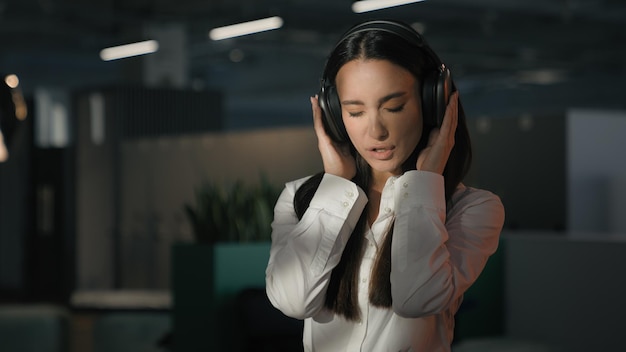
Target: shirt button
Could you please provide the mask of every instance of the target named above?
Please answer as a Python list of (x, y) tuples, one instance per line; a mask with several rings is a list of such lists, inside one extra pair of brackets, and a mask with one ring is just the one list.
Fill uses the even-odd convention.
[(363, 282), (361, 283), (366, 283), (367, 281), (366, 277), (365, 279), (364, 277), (361, 281)]
[(403, 197), (404, 195), (404, 198), (406, 198), (408, 197), (408, 193), (404, 193)]
[(405, 182), (403, 185), (404, 188), (407, 188), (408, 187), (408, 183)]
[(344, 201), (342, 204), (344, 207), (348, 207), (349, 203)]
[(354, 193), (350, 191), (346, 191), (345, 195), (346, 193), (346, 197), (347, 196), (351, 198), (354, 196)]
[(391, 212), (391, 209), (388, 207), (387, 206), (384, 210), (386, 214), (387, 213)]

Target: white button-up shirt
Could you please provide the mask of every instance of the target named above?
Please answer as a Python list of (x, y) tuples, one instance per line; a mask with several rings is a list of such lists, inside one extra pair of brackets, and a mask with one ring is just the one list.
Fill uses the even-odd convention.
[[(366, 194), (351, 181), (329, 174), (325, 174), (302, 219), (298, 220), (293, 207), (294, 194), (306, 178), (288, 183), (275, 205), (270, 257), (266, 273), (266, 290), (271, 303), (288, 316), (304, 320), (303, 344), (305, 351), (422, 351), (426, 352), (449, 351), (453, 336), (454, 316), (462, 300), (462, 295), (476, 279), (484, 267), (489, 256), (495, 252), (504, 219), (504, 210), (500, 199), (490, 192), (459, 185), (446, 210), (443, 176), (423, 171), (409, 171), (401, 176), (390, 178), (383, 189), (378, 217), (364, 235), (366, 247), (360, 270), (358, 301), (362, 319), (358, 322), (347, 321), (324, 308), (325, 295), (332, 270), (338, 263), (347, 242), (367, 202)], [(391, 309), (372, 306), (369, 301), (369, 279), (378, 249), (392, 221), (395, 221), (391, 252), (391, 273), (392, 305)]]

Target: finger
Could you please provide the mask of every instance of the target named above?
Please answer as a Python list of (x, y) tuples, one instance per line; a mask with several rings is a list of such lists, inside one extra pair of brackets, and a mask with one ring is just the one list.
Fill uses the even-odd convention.
[(459, 104), (458, 100), (459, 98), (459, 94), (457, 90), (454, 95), (454, 99), (453, 110), (451, 115), (452, 119), (452, 123), (451, 128), (449, 135), (451, 140), (451, 143), (454, 143), (456, 130), (458, 125), (458, 113), (459, 109), (458, 108)]
[(439, 136), (440, 136), (440, 130), (436, 128), (430, 132), (428, 143), (427, 145), (429, 146), (433, 146), (437, 141)]
[(322, 122), (321, 119), (320, 109), (318, 101), (317, 95), (315, 96), (311, 96), (310, 99), (312, 111), (313, 118), (314, 122), (314, 126), (317, 127), (318, 124)]
[(454, 92), (451, 96), (448, 104), (446, 110), (442, 124), (440, 128), (440, 135), (442, 139), (442, 142), (447, 142), (449, 143), (454, 141), (454, 136), (456, 128), (458, 121), (458, 92)]
[(326, 137), (326, 133), (323, 125), (321, 108), (320, 108), (317, 95), (310, 98), (312, 109), (313, 121), (314, 125), (314, 129), (318, 137)]

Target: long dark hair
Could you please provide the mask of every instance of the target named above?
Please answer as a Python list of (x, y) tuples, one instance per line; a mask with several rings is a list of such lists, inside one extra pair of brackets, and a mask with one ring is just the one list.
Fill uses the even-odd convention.
[[(418, 82), (423, 82), (425, 75), (437, 69), (424, 49), (410, 43), (405, 39), (397, 35), (383, 31), (369, 30), (344, 37), (331, 53), (325, 66), (324, 77), (333, 83), (340, 68), (348, 62), (358, 59), (386, 60), (406, 69), (415, 76)], [(340, 315), (349, 320), (360, 320), (360, 313), (358, 306), (358, 285), (359, 269), (363, 254), (363, 244), (367, 218), (367, 209), (361, 215), (357, 224), (347, 243), (339, 263), (332, 271), (329, 286), (326, 293), (325, 306), (336, 314)], [(457, 129), (455, 135), (455, 143), (443, 173), (445, 184), (445, 196), (448, 201), (455, 189), (468, 172), (471, 162), (471, 145), (464, 112), (459, 101)], [(373, 305), (381, 307), (391, 307), (392, 302), (390, 278), (391, 266), (391, 245), (393, 229), (393, 223), (387, 233), (377, 256), (372, 272), (370, 283), (370, 301)], [(323, 171), (308, 179), (297, 191), (294, 200), (294, 206), (297, 216), (301, 218), (306, 210), (323, 177)], [(371, 182), (371, 168), (351, 144), (351, 151), (356, 160), (357, 172), (352, 181), (364, 190), (368, 190)], [(435, 126), (425, 122), (437, 120), (423, 118), (424, 123), (422, 136), (412, 155), (403, 164), (403, 172), (415, 169), (418, 155), (426, 146), (430, 132)]]

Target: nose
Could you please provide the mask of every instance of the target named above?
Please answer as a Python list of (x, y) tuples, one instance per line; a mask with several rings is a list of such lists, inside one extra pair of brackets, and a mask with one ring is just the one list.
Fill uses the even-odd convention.
[(380, 114), (374, 114), (369, 122), (368, 131), (369, 136), (376, 140), (384, 140), (389, 135), (388, 131)]

